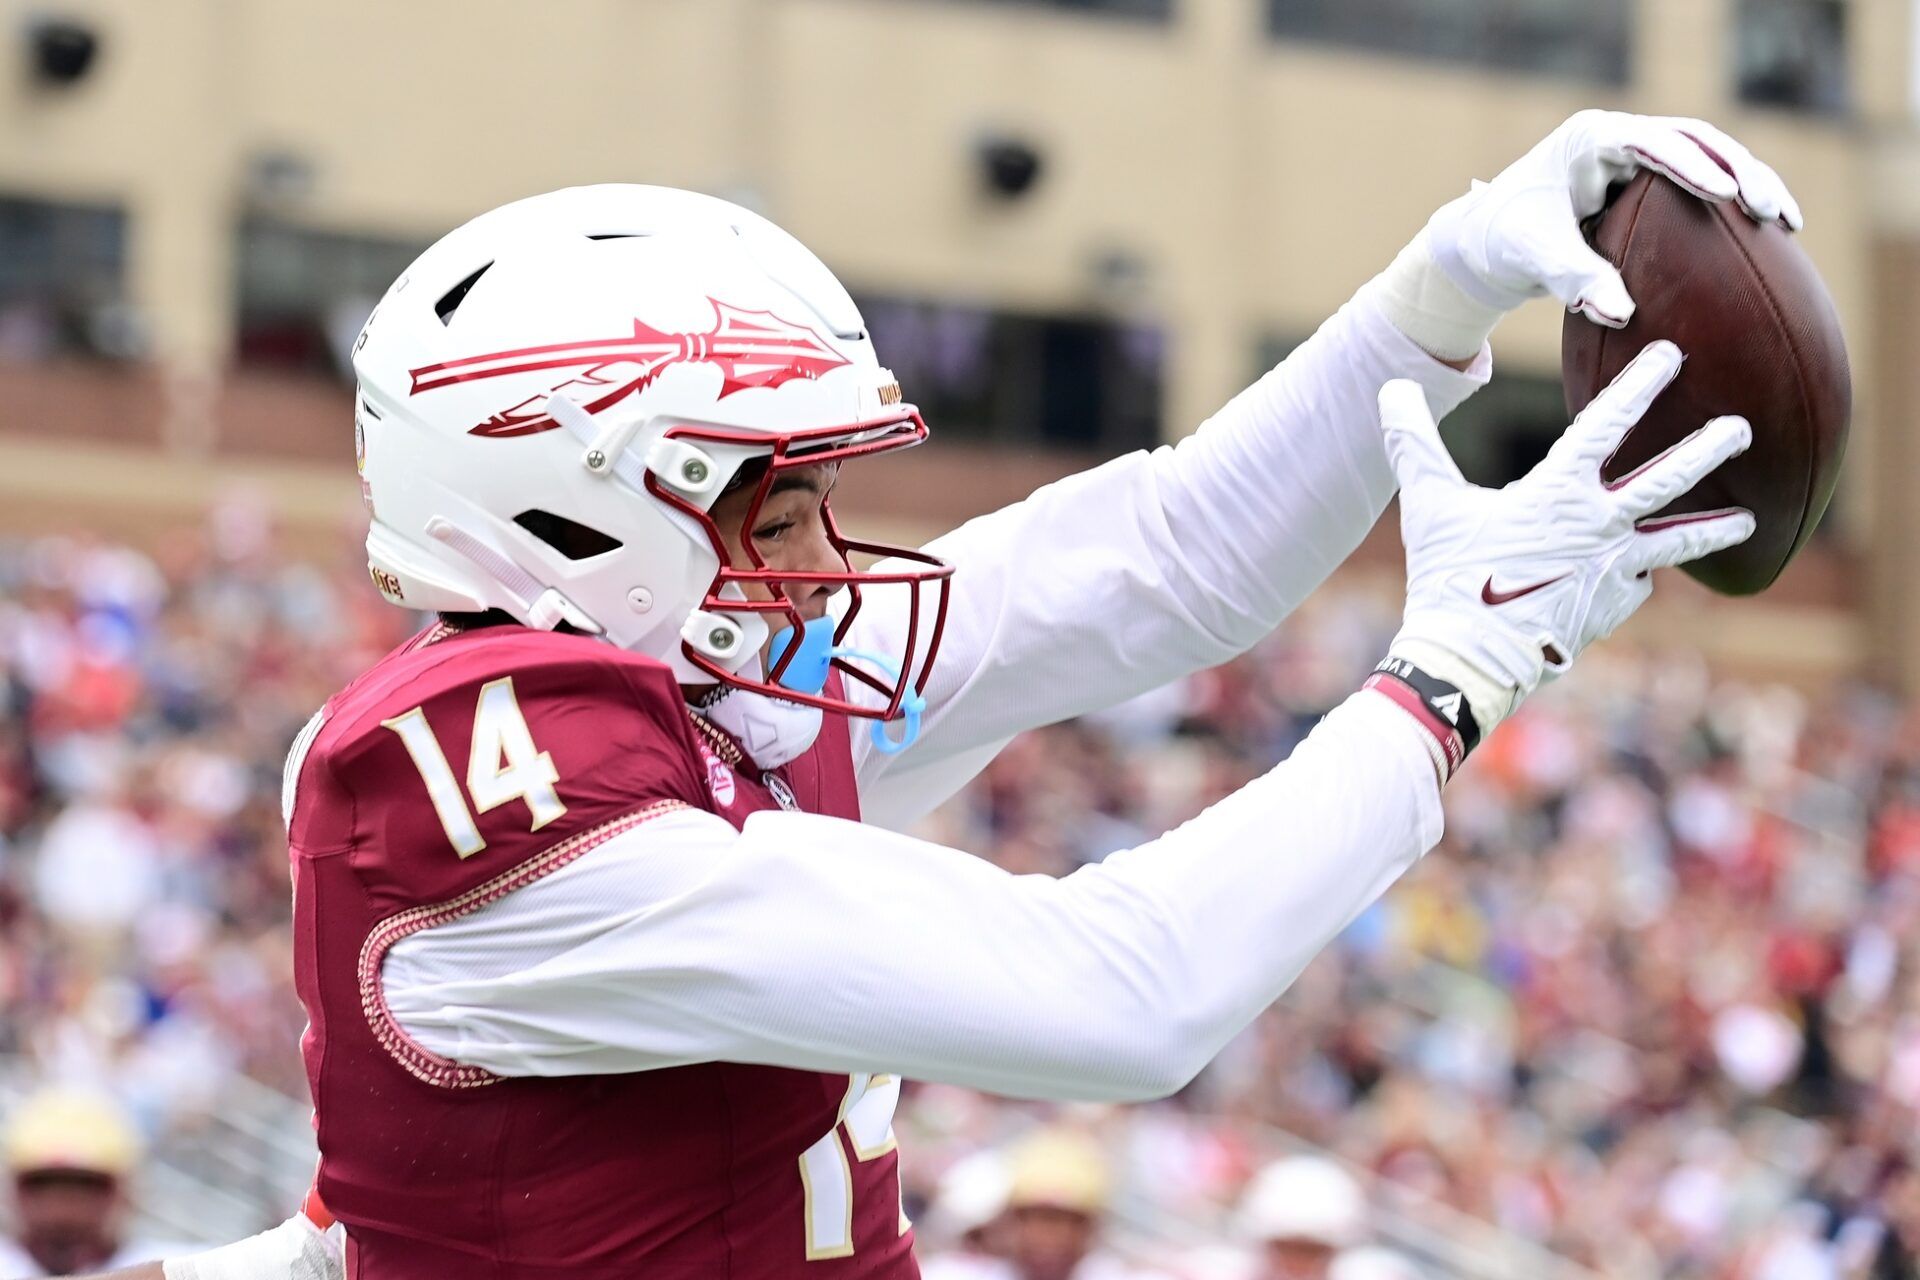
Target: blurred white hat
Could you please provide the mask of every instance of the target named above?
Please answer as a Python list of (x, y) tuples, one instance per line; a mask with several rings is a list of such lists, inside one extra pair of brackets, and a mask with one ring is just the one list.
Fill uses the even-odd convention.
[(1304, 1240), (1342, 1249), (1358, 1244), (1363, 1236), (1366, 1212), (1364, 1195), (1354, 1178), (1328, 1159), (1308, 1156), (1283, 1158), (1262, 1168), (1242, 1198), (1235, 1221), (1242, 1236), (1255, 1240)]
[(1412, 1259), (1394, 1250), (1377, 1246), (1368, 1246), (1344, 1251), (1335, 1257), (1329, 1269), (1328, 1280), (1426, 1280), (1425, 1273)]
[(1006, 1162), (999, 1152), (988, 1150), (974, 1153), (956, 1162), (940, 1177), (929, 1211), (930, 1224), (935, 1234), (956, 1240), (988, 1224), (1001, 1214), (1006, 1207), (1010, 1183)]

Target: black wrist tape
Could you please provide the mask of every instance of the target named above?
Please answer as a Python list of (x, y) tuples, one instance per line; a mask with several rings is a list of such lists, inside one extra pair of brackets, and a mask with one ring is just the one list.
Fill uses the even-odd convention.
[(1449, 773), (1456, 769), (1480, 742), (1480, 730), (1465, 693), (1452, 684), (1433, 676), (1403, 659), (1389, 657), (1380, 663), (1363, 687), (1381, 692), (1402, 706), (1439, 739), (1450, 766)]

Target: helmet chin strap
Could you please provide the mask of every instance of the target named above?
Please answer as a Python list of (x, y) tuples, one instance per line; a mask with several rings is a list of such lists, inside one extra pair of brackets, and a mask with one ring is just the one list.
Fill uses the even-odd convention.
[[(777, 665), (790, 646), (795, 651), (778, 683), (799, 693), (818, 694), (823, 689), (835, 659), (865, 661), (896, 682), (901, 678), (897, 663), (872, 652), (832, 644), (837, 621), (829, 615), (808, 621), (797, 633), (791, 625), (775, 633), (768, 644), (769, 670)], [(874, 749), (891, 756), (905, 750), (917, 739), (926, 705), (923, 695), (909, 689), (900, 700), (904, 734), (898, 741), (888, 735), (885, 722), (875, 721), (869, 730)]]

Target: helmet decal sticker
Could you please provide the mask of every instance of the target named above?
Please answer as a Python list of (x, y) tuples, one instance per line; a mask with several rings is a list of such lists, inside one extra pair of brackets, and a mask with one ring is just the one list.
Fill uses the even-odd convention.
[(576, 376), (497, 413), (468, 430), (470, 435), (512, 438), (547, 431), (559, 425), (544, 409), (550, 395), (573, 387), (587, 390), (581, 406), (589, 413), (598, 412), (645, 389), (669, 366), (685, 363), (714, 364), (721, 369), (724, 378), (718, 399), (750, 388), (777, 388), (796, 379), (813, 379), (849, 363), (815, 329), (783, 319), (768, 311), (747, 311), (710, 298), (715, 310), (714, 326), (700, 333), (667, 333), (634, 320), (631, 336), (536, 346), (472, 356), (413, 369), (410, 394), (415, 395), (456, 384), (546, 370), (578, 369)]

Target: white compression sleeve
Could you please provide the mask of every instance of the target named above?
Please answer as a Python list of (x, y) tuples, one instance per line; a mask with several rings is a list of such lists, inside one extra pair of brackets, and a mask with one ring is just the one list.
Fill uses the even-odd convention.
[(971, 855), (843, 820), (779, 812), (756, 814), (738, 834), (720, 818), (690, 810), (654, 820), (506, 898), (398, 943), (384, 965), (385, 996), (402, 1029), (430, 1051), (512, 1077), (612, 1073), (711, 1061), (760, 1063), (824, 1071), (884, 1071), (1032, 1097), (1127, 1099), (1162, 1095), (1180, 1086), (1286, 987), (1319, 950), (1438, 839), (1441, 821), (1436, 775), (1418, 726), (1381, 696), (1362, 692), (1334, 711), (1285, 763), (1173, 832), (1063, 879), (1010, 875)]

